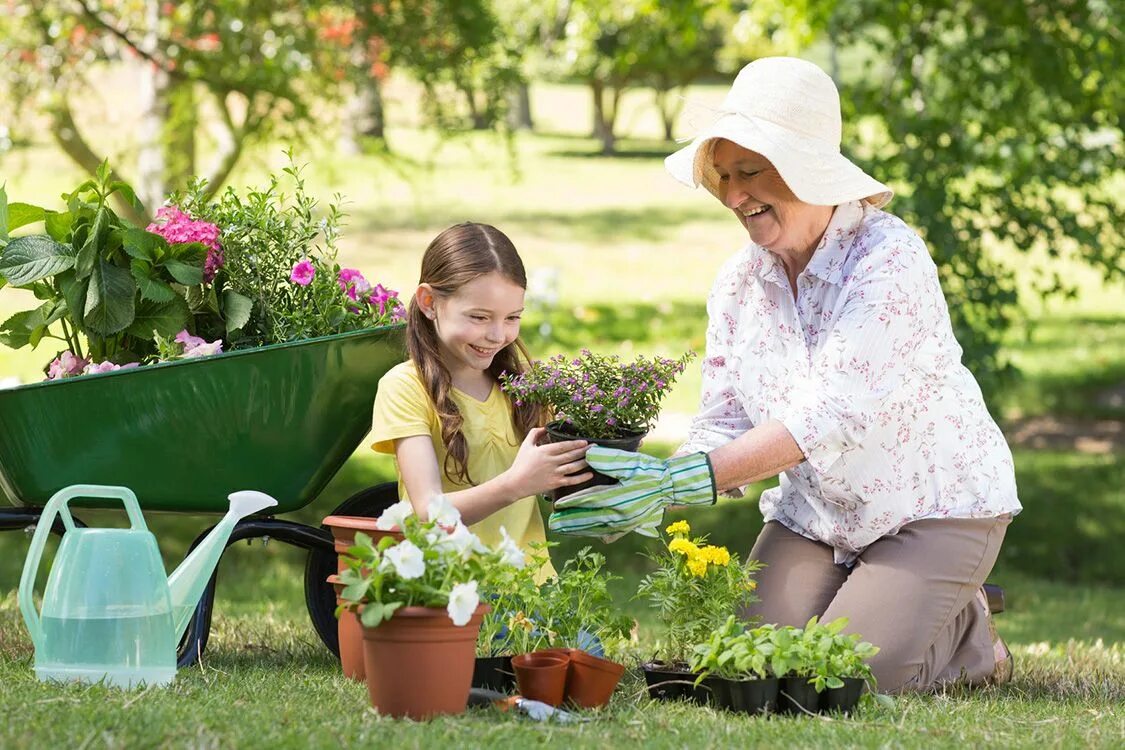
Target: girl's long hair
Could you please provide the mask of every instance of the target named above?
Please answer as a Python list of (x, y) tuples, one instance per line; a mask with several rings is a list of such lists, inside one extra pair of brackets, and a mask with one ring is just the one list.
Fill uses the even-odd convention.
[[(494, 226), (467, 222), (447, 228), (431, 242), (423, 256), (419, 283), (428, 284), (438, 298), (455, 294), (466, 284), (481, 276), (495, 272), (526, 290), (527, 283), (524, 266), (511, 240)], [(435, 323), (424, 315), (415, 298), (409, 303), (407, 319), (407, 349), (439, 417), (443, 443), (448, 453), (442, 470), (450, 480), (468, 484), (473, 483), (468, 471), (469, 446), (462, 431), (464, 417), (451, 395), (452, 387), (451, 374), (442, 361)], [(516, 374), (524, 372), (529, 355), (522, 341), (518, 338), (494, 356), (488, 371), (495, 379), (505, 372)], [(545, 415), (541, 406), (512, 403), (513, 426), (521, 441), (532, 428), (543, 425)]]

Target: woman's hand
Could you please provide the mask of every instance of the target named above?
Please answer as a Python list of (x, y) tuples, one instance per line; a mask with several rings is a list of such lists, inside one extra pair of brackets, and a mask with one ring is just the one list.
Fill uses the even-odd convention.
[(534, 428), (528, 432), (512, 465), (505, 473), (505, 478), (516, 498), (535, 495), (561, 487), (576, 485), (593, 477), (592, 472), (575, 473), (589, 467), (584, 457), (589, 444), (582, 440), (538, 444), (546, 434), (545, 428)]

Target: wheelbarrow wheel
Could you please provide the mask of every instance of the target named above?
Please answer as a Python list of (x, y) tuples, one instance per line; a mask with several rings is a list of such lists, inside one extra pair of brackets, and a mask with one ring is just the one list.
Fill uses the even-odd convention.
[[(307, 558), (305, 573), (305, 589), (306, 603), (312, 623), (321, 640), (334, 655), (339, 656), (337, 621), (335, 617), (336, 600), (335, 591), (326, 579), (337, 571), (337, 557), (333, 551), (311, 550)], [(357, 492), (338, 506), (331, 515), (357, 516), (376, 518), (399, 499), (397, 482), (387, 482)]]

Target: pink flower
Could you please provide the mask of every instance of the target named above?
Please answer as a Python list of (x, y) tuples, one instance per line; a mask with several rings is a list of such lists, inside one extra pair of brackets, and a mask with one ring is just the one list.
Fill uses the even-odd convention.
[(179, 343), (183, 344), (183, 358), (191, 358), (215, 354), (222, 353), (222, 339), (211, 342), (207, 342), (203, 339), (192, 335), (185, 329), (176, 336), (174, 340)]
[(171, 244), (180, 244), (197, 242), (206, 246), (208, 250), (204, 268), (204, 281), (209, 283), (214, 277), (217, 270), (223, 266), (224, 259), (219, 242), (220, 231), (217, 225), (201, 220), (194, 220), (177, 206), (170, 205), (159, 208), (156, 215), (157, 222), (152, 222), (145, 230), (160, 235)]
[(52, 380), (81, 374), (89, 363), (89, 359), (79, 358), (70, 351), (66, 351), (50, 363), (48, 371), (48, 379)]
[(338, 283), (342, 291), (346, 293), (348, 297), (354, 301), (358, 299), (359, 295), (365, 294), (372, 289), (370, 284), (358, 270), (354, 269), (342, 269), (338, 275)]
[(122, 365), (118, 365), (109, 361), (105, 361), (95, 364), (88, 364), (84, 371), (84, 374), (96, 374), (125, 369), (129, 369), (138, 367), (139, 363), (133, 362)]
[(309, 259), (304, 259), (295, 264), (291, 272), (290, 281), (296, 284), (304, 287), (309, 285), (315, 275), (315, 268)]
[(386, 309), (387, 302), (393, 297), (397, 297), (398, 293), (397, 291), (386, 288), (381, 284), (376, 284), (372, 290), (372, 293), (368, 299), (370, 304), (377, 307), (380, 314), (384, 314)]
[(391, 322), (398, 322), (406, 319), (406, 310), (404, 306), (398, 303), (392, 312), (391, 317)]

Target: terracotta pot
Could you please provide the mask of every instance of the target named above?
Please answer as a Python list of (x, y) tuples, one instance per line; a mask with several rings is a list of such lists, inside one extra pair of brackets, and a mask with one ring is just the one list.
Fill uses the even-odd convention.
[[(338, 617), (338, 637), (340, 658), (343, 673), (347, 677), (361, 682), (365, 680), (365, 672), (363, 652), (363, 635), (357, 612), (353, 610), (346, 610)], [(337, 575), (332, 575), (326, 579), (334, 588), (337, 595), (336, 602), (338, 606), (344, 602), (340, 595), (344, 587)]]
[[(580, 439), (604, 447), (630, 451), (636, 451), (647, 432), (631, 432), (615, 438), (588, 438), (577, 434), (564, 424), (558, 421), (547, 424), (547, 442), (554, 443)], [(593, 478), (577, 485), (558, 488), (547, 493), (548, 497), (554, 502), (575, 492), (595, 486), (616, 484), (618, 480), (612, 477), (593, 471)]]
[(388, 620), (373, 628), (363, 627), (364, 656), (368, 690), (372, 706), (383, 715), (423, 720), (434, 716), (463, 713), (467, 704), (474, 667), (476, 642), (482, 618), (490, 608), (483, 604), (478, 606), (469, 622), (464, 626), (454, 626), (445, 608), (403, 607)]
[(359, 530), (371, 537), (377, 543), (382, 538), (388, 536), (401, 541), (403, 537), (402, 533), (397, 531), (385, 531), (375, 528), (377, 519), (359, 516), (329, 516), (323, 519), (322, 524), (328, 527), (333, 535), (335, 552), (338, 556), (338, 573), (343, 571), (347, 567), (343, 560), (344, 556), (349, 548), (354, 546), (355, 534)]
[(579, 649), (571, 649), (570, 654), (570, 668), (566, 688), (566, 701), (583, 708), (599, 708), (608, 703), (625, 670), (624, 665), (592, 655)]
[(525, 698), (542, 702), (552, 706), (560, 706), (564, 700), (570, 661), (568, 656), (559, 654), (545, 654), (535, 652), (513, 656), (512, 663), (520, 695)]

